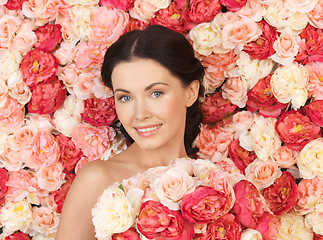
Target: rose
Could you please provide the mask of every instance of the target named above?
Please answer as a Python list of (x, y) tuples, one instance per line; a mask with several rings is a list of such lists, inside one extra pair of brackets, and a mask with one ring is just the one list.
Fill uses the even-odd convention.
[(52, 164), (53, 165), (43, 167), (39, 169), (36, 173), (37, 181), (38, 179), (38, 184), (41, 189), (44, 189), (50, 192), (59, 189), (63, 182), (64, 177), (63, 170), (64, 169), (61, 163), (60, 162), (56, 162)]
[(293, 166), (296, 162), (297, 160), (298, 152), (290, 149), (288, 147), (284, 146), (280, 146), (276, 151), (272, 157), (272, 158), (277, 165), (282, 168), (289, 168)]
[(305, 216), (305, 223), (309, 228), (313, 229), (314, 232), (318, 234), (323, 234), (323, 229), (322, 231), (323, 223), (322, 219), (323, 209), (323, 199), (320, 199), (315, 205), (314, 210), (313, 212)]
[(205, 232), (201, 234), (196, 234), (194, 238), (195, 239), (203, 240), (214, 239), (240, 239), (242, 230), (242, 228), (240, 224), (236, 219), (235, 215), (231, 214), (232, 213), (227, 213), (227, 214), (208, 224)]
[(35, 44), (35, 48), (47, 52), (45, 51), (50, 52), (54, 50), (55, 48), (61, 41), (62, 40), (61, 25), (57, 24), (48, 24), (39, 27), (35, 29), (35, 33), (36, 35), (38, 40)]
[(214, 19), (214, 18), (221, 10), (221, 6), (218, 0), (211, 1), (201, 0), (191, 0), (187, 6), (183, 11), (184, 16), (185, 20), (190, 22), (197, 23), (201, 23), (208, 22)]
[(46, 235), (53, 233), (55, 233), (59, 222), (59, 217), (58, 213), (47, 207), (42, 206), (40, 207), (33, 207), (33, 217), (32, 221), (33, 227), (37, 232), (42, 233)]
[(293, 176), (288, 171), (284, 171), (280, 177), (276, 179), (273, 184), (268, 187), (264, 188), (263, 195), (266, 201), (269, 205), (270, 210), (276, 215), (280, 215), (289, 212), (293, 208), (297, 201), (298, 192), (297, 189), (297, 185)]
[(7, 86), (5, 81), (4, 80), (0, 80), (0, 106), (3, 106), (7, 100), (8, 94), (8, 86)]
[(60, 161), (62, 164), (64, 168), (63, 172), (66, 173), (71, 172), (74, 168), (77, 162), (80, 160), (82, 156), (84, 156), (81, 150), (77, 147), (75, 145), (71, 139), (67, 137), (62, 134), (59, 134), (55, 136), (57, 140), (60, 147)]
[(311, 11), (307, 13), (307, 15), (309, 19), (309, 23), (313, 26), (317, 28), (323, 29), (322, 12), (323, 2), (322, 0), (318, 0), (318, 2)]
[(106, 189), (105, 189), (103, 193), (99, 198), (95, 206), (91, 210), (92, 217), (92, 221), (95, 227), (96, 231), (95, 237), (101, 240), (109, 238), (115, 233), (120, 233), (126, 231), (133, 223), (133, 217), (131, 211), (131, 206), (123, 191), (115, 185), (113, 185)]
[(311, 11), (315, 6), (318, 1), (316, 0), (303, 0), (295, 2), (296, 1), (290, 0), (285, 0), (284, 3), (285, 8), (291, 10), (289, 11), (298, 12), (306, 13)]
[(24, 105), (29, 102), (31, 97), (31, 93), (30, 89), (27, 84), (23, 81), (20, 71), (17, 71), (10, 76), (7, 82), (9, 89), (9, 96), (17, 100), (20, 104)]
[(95, 98), (91, 98), (87, 99), (84, 103), (84, 113), (81, 113), (81, 116), (84, 121), (91, 124), (95, 126), (108, 126), (112, 125), (117, 118), (115, 107), (114, 99), (115, 98), (112, 97), (104, 99)]
[(247, 109), (252, 112), (259, 110), (259, 114), (265, 117), (271, 117), (275, 118), (279, 116), (281, 114), (281, 110), (287, 106), (287, 104), (279, 103), (278, 101), (273, 95), (270, 84), (271, 75), (268, 75), (268, 76), (258, 81), (254, 87), (250, 90), (247, 92), (248, 99), (246, 103), (247, 105)]
[(74, 27), (74, 24), (72, 19), (71, 19), (69, 15), (67, 16), (58, 16), (55, 22), (55, 23), (60, 25), (61, 27), (60, 31), (62, 35), (62, 39), (64, 40), (61, 45), (64, 43), (65, 43), (69, 46), (75, 46), (78, 41), (80, 40), (80, 36), (78, 36), (76, 30), (78, 29)]
[[(67, 65), (69, 63), (73, 62), (74, 58), (75, 58), (75, 54), (76, 54), (73, 47), (68, 46), (68, 44), (64, 44), (62, 43), (58, 49), (54, 52), (54, 56), (59, 60), (60, 65)], [(59, 71), (60, 73), (60, 68)]]
[[(72, 23), (71, 24), (73, 31), (74, 32), (70, 33), (73, 40), (72, 43), (76, 44), (78, 40), (83, 40), (80, 42), (87, 41), (92, 41), (93, 31), (91, 27), (91, 20), (93, 16), (94, 10), (98, 8), (100, 6), (96, 5), (76, 5), (72, 4), (74, 5), (69, 11), (69, 15), (71, 19)], [(91, 1), (87, 1), (88, 4)], [(93, 1), (97, 1), (99, 0), (95, 0)]]
[(313, 140), (306, 144), (299, 154), (298, 158), (297, 159), (297, 163), (300, 173), (301, 178), (310, 179), (316, 176), (317, 176), (322, 179), (323, 179), (323, 157), (322, 152), (323, 142), (323, 138), (318, 138)]
[(264, 214), (257, 220), (259, 221), (257, 225), (256, 230), (261, 233), (262, 237), (262, 239), (267, 240), (275, 240), (277, 235), (277, 226), (279, 225), (279, 221), (276, 215), (274, 215), (268, 212), (264, 212)]
[(114, 8), (120, 9), (126, 12), (127, 11), (133, 7), (135, 0), (122, 0), (124, 1), (116, 0), (100, 0), (99, 3), (102, 7), (103, 6)]
[(221, 96), (221, 92), (217, 92), (213, 94), (205, 98), (205, 99), (202, 103), (200, 108), (203, 115), (203, 122), (205, 123), (209, 123), (216, 122), (226, 117), (232, 113), (237, 109), (237, 105), (232, 104), (229, 100), (225, 99)]
[(8, 236), (6, 236), (4, 240), (30, 240), (30, 238), (28, 234), (21, 232), (16, 232)]
[(148, 24), (137, 19), (130, 17), (128, 22), (125, 28), (125, 29), (124, 33), (134, 30), (138, 29), (139, 30), (144, 30), (148, 25)]
[(185, 221), (178, 211), (169, 210), (169, 209), (161, 204), (161, 203), (149, 200), (142, 204), (138, 217), (137, 227), (140, 233), (144, 235), (147, 239), (157, 239), (162, 238), (178, 240), (189, 240), (193, 237), (194, 233), (192, 224), (185, 222)]
[(262, 33), (257, 40), (248, 43), (244, 46), (243, 50), (251, 56), (252, 58), (257, 59), (265, 59), (272, 55), (275, 51), (273, 47), (273, 44), (277, 38), (278, 35), (276, 29), (270, 25), (265, 21), (263, 20), (258, 23), (259, 26), (262, 31)]
[(214, 221), (228, 212), (230, 209), (228, 198), (223, 192), (216, 190), (210, 187), (199, 186), (201, 187), (196, 188), (193, 192), (184, 196), (181, 205), (181, 211), (184, 218), (188, 221), (194, 223), (209, 223)]
[(323, 235), (317, 234), (314, 232), (313, 240), (322, 240), (323, 239)]
[(248, 229), (243, 230), (241, 236), (241, 240), (262, 240), (262, 236), (261, 236), (260, 232), (259, 232), (256, 230), (248, 228)]
[(247, 0), (236, 1), (234, 0), (220, 0), (218, 1), (222, 4), (220, 5), (226, 6), (229, 11), (236, 12), (240, 10), (245, 4), (246, 6)]
[(129, 13), (131, 17), (139, 20), (147, 24), (148, 24), (150, 20), (154, 17), (154, 15), (159, 9), (154, 5), (147, 1), (141, 0), (137, 0), (134, 2), (134, 6), (129, 11)]
[(0, 70), (0, 79), (6, 80), (10, 77), (12, 73), (16, 72), (19, 68), (19, 64), (21, 63), (22, 59), (22, 58), (21, 54), (17, 51), (13, 50), (11, 51), (7, 49), (3, 48), (0, 48), (0, 63), (1, 61)]
[(17, 10), (21, 9), (23, 4), (26, 0), (8, 0), (8, 2), (4, 5), (7, 9), (12, 10)]
[(67, 92), (62, 81), (55, 79), (49, 82), (43, 82), (34, 87), (30, 101), (27, 106), (30, 113), (49, 114), (53, 114), (58, 108), (62, 106), (65, 100)]
[(254, 151), (248, 151), (240, 146), (239, 141), (239, 139), (232, 140), (228, 148), (228, 153), (231, 159), (232, 160), (233, 160), (235, 164), (242, 173), (245, 173), (245, 168), (257, 158), (257, 157)]
[(24, 110), (22, 106), (18, 103), (18, 101), (12, 98), (7, 98), (7, 99), (3, 106), (0, 107), (0, 130), (6, 132), (13, 132), (21, 127), (23, 123), (24, 119)]
[(228, 78), (222, 86), (221, 91), (222, 89), (222, 95), (224, 99), (229, 99), (232, 103), (236, 105), (240, 108), (242, 108), (246, 106), (247, 96), (247, 84), (246, 80), (240, 77), (231, 77), (233, 78)]
[(50, 115), (41, 115), (32, 113), (28, 113), (26, 116), (25, 121), (26, 119), (26, 126), (29, 127), (39, 129), (48, 130), (49, 132), (55, 129), (53, 127)]
[(238, 11), (235, 13), (238, 15), (242, 18), (244, 18), (248, 17), (252, 19), (257, 22), (261, 21), (263, 17), (265, 9), (264, 8), (262, 4), (257, 0), (251, 0), (247, 1), (246, 5), (245, 5)]
[(56, 75), (58, 71), (58, 66), (59, 62), (55, 56), (47, 52), (37, 49), (35, 49), (28, 52), (23, 58), (19, 66), (24, 80), (30, 88), (34, 88), (38, 83), (43, 82), (45, 83), (55, 79)]
[(54, 192), (53, 191), (53, 196), (55, 203), (57, 206), (57, 210), (60, 214), (61, 213), (64, 202), (68, 191), (75, 177), (75, 174), (69, 173), (65, 175), (65, 183), (59, 189)]
[(0, 46), (3, 48), (8, 48), (10, 45), (10, 41), (14, 38), (15, 34), (15, 33), (19, 28), (20, 23), (21, 25), (21, 19), (15, 16), (5, 15), (4, 16), (0, 18), (0, 34), (1, 32), (0, 39)]
[(323, 78), (323, 70), (322, 72), (323, 63), (321, 62), (311, 62), (305, 65), (305, 67), (309, 74), (309, 81), (307, 85), (306, 84), (306, 88), (309, 94), (310, 97), (311, 95), (314, 99), (315, 100), (323, 100), (323, 81), (319, 80)]
[(172, 0), (145, 0), (156, 7), (160, 9), (164, 9), (168, 7), (170, 5), (171, 1)]
[(3, 204), (5, 199), (4, 198), (4, 197), (8, 190), (8, 186), (6, 184), (8, 180), (9, 179), (7, 170), (3, 169), (5, 168), (0, 168), (0, 205), (2, 205)]
[(311, 121), (321, 127), (323, 127), (323, 100), (318, 100), (314, 101), (305, 106), (301, 111), (303, 113), (311, 119)]
[(277, 132), (281, 139), (286, 145), (289, 148), (293, 150), (300, 150), (308, 143), (312, 140), (319, 136), (320, 132), (320, 127), (311, 122), (310, 118), (300, 113), (299, 111), (292, 110), (281, 115), (277, 122), (275, 127)]
[(112, 240), (139, 240), (141, 239), (138, 233), (135, 229), (135, 228), (132, 227), (130, 228), (126, 231), (122, 233), (117, 233), (113, 235), (112, 236)]
[(7, 147), (3, 154), (0, 157), (0, 161), (2, 166), (6, 168), (7, 170), (12, 171), (16, 171), (20, 170), (23, 166), (23, 162), (20, 151), (16, 150), (14, 150), (10, 147)]

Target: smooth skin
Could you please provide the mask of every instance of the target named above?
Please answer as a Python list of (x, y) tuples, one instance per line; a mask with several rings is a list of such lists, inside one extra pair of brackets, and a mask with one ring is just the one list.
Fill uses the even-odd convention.
[(67, 195), (63, 208), (58, 229), (55, 240), (88, 240), (95, 239), (95, 231), (91, 219), (91, 210), (104, 190), (117, 181), (119, 182), (153, 167), (169, 164), (170, 160), (180, 157), (187, 157), (184, 145), (184, 138), (186, 111), (198, 98), (199, 86), (199, 81), (195, 80), (187, 87), (183, 86), (180, 80), (171, 74), (168, 69), (152, 59), (136, 59), (130, 62), (119, 63), (112, 72), (112, 80), (117, 116), (130, 136), (134, 139), (134, 143), (124, 151), (107, 161), (93, 161), (85, 164), (78, 173)]

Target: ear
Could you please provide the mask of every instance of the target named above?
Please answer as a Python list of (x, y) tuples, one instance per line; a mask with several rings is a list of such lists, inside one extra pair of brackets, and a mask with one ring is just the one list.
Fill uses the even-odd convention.
[(197, 99), (199, 94), (199, 92), (200, 84), (198, 80), (194, 80), (187, 88), (186, 90), (187, 92), (187, 98), (186, 105), (184, 106), (188, 107), (192, 106)]

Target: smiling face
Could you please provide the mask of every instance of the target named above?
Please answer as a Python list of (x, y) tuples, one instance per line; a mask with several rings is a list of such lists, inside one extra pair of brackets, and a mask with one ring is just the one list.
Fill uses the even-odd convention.
[(193, 81), (190, 86), (184, 87), (179, 78), (172, 75), (170, 71), (154, 60), (146, 59), (137, 59), (130, 62), (120, 62), (114, 69), (112, 73), (112, 82), (114, 93), (116, 109), (118, 117), (127, 132), (141, 149), (156, 149), (174, 145), (184, 146), (184, 139), (186, 112), (186, 108), (192, 105), (197, 98), (199, 85), (198, 81)]

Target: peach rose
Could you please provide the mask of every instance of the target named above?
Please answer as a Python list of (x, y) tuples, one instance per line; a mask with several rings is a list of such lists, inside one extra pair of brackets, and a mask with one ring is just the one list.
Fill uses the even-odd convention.
[(6, 132), (13, 132), (22, 126), (24, 119), (24, 110), (23, 106), (18, 103), (18, 101), (12, 98), (7, 98), (7, 100), (4, 105), (0, 107), (0, 130)]
[(296, 12), (307, 13), (311, 11), (315, 6), (318, 2), (318, 0), (296, 0), (298, 1), (292, 0), (285, 0), (284, 3), (285, 8), (290, 10), (291, 11)]
[(272, 157), (272, 158), (276, 164), (278, 164), (279, 167), (284, 168), (288, 168), (294, 165), (297, 161), (298, 152), (290, 149), (288, 147), (284, 146), (280, 146), (275, 152)]
[(229, 99), (232, 103), (236, 105), (240, 108), (242, 108), (246, 106), (247, 96), (247, 83), (243, 78), (239, 77), (235, 77), (231, 78), (228, 78), (224, 84), (223, 84), (221, 89), (222, 91), (222, 95), (224, 99)]
[(17, 100), (20, 104), (24, 105), (29, 102), (29, 101), (31, 97), (31, 91), (27, 84), (24, 82), (20, 71), (15, 71), (9, 78), (7, 84), (8, 84), (9, 92), (9, 96)]
[(110, 45), (117, 40), (124, 31), (127, 24), (129, 20), (129, 14), (124, 11), (120, 9), (109, 9), (105, 7), (100, 7), (94, 11), (94, 15), (91, 24), (93, 31), (93, 41), (97, 43)]
[(323, 100), (323, 80), (322, 82), (323, 76), (323, 63), (321, 62), (311, 62), (305, 65), (306, 70), (307, 69), (309, 76), (309, 80), (307, 86), (306, 84), (306, 88), (309, 94), (310, 97), (311, 95), (314, 99), (315, 100)]
[(68, 90), (69, 91), (70, 91), (69, 88), (74, 86), (77, 80), (79, 73), (75, 64), (71, 63), (73, 64), (69, 64), (63, 67), (60, 67), (57, 75), (59, 80), (63, 81), (63, 82), (66, 86)]
[(12, 149), (13, 148), (7, 147), (4, 153), (0, 155), (0, 165), (3, 165), (7, 170), (12, 171), (19, 171), (23, 166), (23, 162), (20, 156), (20, 154), (18, 150), (14, 150)]
[(249, 42), (256, 40), (260, 36), (262, 32), (257, 23), (252, 20), (248, 18), (244, 18), (244, 19), (234, 22), (228, 24), (223, 27), (222, 35), (223, 41), (223, 47), (227, 48), (228, 49), (233, 49), (237, 46), (241, 48), (243, 45)]
[(9, 47), (10, 41), (14, 38), (15, 34), (19, 28), (19, 26), (21, 23), (21, 19), (15, 16), (6, 15), (0, 18), (0, 45), (2, 48), (6, 48)]
[(1, 79), (0, 82), (0, 107), (1, 107), (6, 103), (8, 94), (8, 88), (4, 80)]
[(232, 116), (232, 122), (225, 125), (223, 129), (227, 129), (229, 131), (233, 131), (235, 134), (235, 138), (238, 138), (241, 134), (243, 132), (250, 129), (254, 120), (255, 116), (255, 114), (254, 114), (249, 111), (239, 111)]
[(74, 60), (76, 52), (75, 53), (74, 47), (70, 47), (68, 44), (64, 44), (64, 42), (63, 41), (60, 45), (60, 47), (54, 52), (54, 56), (59, 60), (60, 65), (66, 65), (70, 63)]
[(309, 21), (310, 24), (315, 27), (318, 28), (322, 29), (323, 27), (323, 0), (319, 0), (312, 10), (309, 12), (307, 14)]
[(57, 226), (58, 228), (59, 218), (59, 214), (51, 209), (47, 207), (42, 206), (40, 207), (33, 207), (32, 212), (33, 210), (33, 216), (32, 220), (33, 228), (38, 232), (47, 235), (56, 232)]
[(264, 13), (265, 9), (258, 0), (248, 0), (245, 6), (243, 6), (240, 10), (236, 12), (241, 18), (249, 18), (257, 22), (261, 21)]
[(52, 164), (53, 165), (43, 167), (39, 169), (36, 173), (36, 176), (38, 180), (38, 184), (40, 188), (46, 190), (50, 192), (59, 189), (63, 182), (64, 177), (65, 175), (63, 172), (64, 168), (60, 162), (56, 162)]
[(245, 170), (247, 180), (251, 182), (256, 186), (258, 190), (261, 190), (271, 185), (275, 180), (275, 179), (280, 177), (282, 173), (281, 171), (276, 164), (272, 161), (271, 160), (263, 161), (259, 159), (256, 159), (256, 160), (248, 165)]
[(94, 84), (95, 84), (94, 81), (96, 77), (92, 72), (86, 72), (82, 73), (77, 77), (76, 82), (73, 88), (74, 95), (79, 99), (84, 100), (93, 96)]
[(26, 161), (26, 165), (31, 168), (36, 169), (40, 169), (38, 168), (49, 166), (59, 160), (60, 152), (59, 146), (56, 139), (55, 139), (51, 133), (46, 130), (39, 130), (35, 135), (33, 139), (32, 146), (32, 153), (31, 158)]
[(54, 199), (54, 194), (50, 194), (48, 195), (43, 198), (43, 202), (44, 206), (45, 206), (51, 209), (56, 212), (58, 212), (57, 210), (57, 206)]
[(62, 37), (65, 43), (72, 45), (70, 46), (75, 46), (75, 45), (80, 39), (78, 35), (76, 33), (73, 24), (73, 22), (69, 15), (67, 16), (63, 16), (59, 15), (56, 20), (55, 22), (56, 24), (60, 24), (62, 28), (61, 29)]
[(142, 0), (135, 0), (133, 8), (132, 7), (129, 11), (129, 13), (131, 17), (139, 20), (147, 24), (149, 23), (150, 19), (152, 19), (154, 15), (159, 9), (148, 1)]

